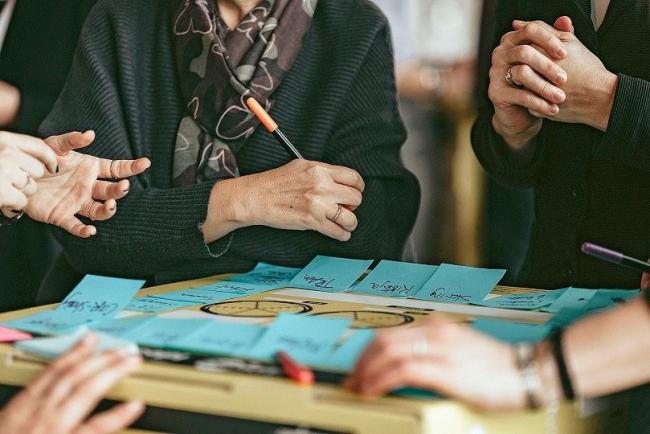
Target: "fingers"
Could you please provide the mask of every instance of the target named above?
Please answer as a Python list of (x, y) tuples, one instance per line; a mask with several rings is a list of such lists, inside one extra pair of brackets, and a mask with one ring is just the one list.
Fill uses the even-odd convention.
[(56, 136), (52, 136), (44, 140), (52, 150), (58, 155), (65, 155), (67, 152), (85, 147), (89, 145), (94, 141), (95, 137), (94, 131), (87, 131), (83, 133), (79, 132), (72, 132)]
[(35, 194), (38, 190), (38, 186), (36, 182), (33, 178), (29, 177), (28, 182), (22, 190), (25, 195), (29, 197)]
[(567, 52), (561, 39), (560, 40), (561, 32), (551, 27), (540, 21), (530, 22), (522, 22), (517, 20), (513, 22), (513, 26), (516, 30), (505, 34), (501, 40), (502, 44), (512, 46), (533, 44), (539, 46), (556, 59), (562, 59), (567, 56)]
[(514, 81), (520, 84), (529, 90), (551, 103), (558, 104), (562, 104), (566, 100), (566, 96), (565, 92), (550, 83), (542, 77), (529, 66), (524, 64), (525, 65), (516, 65), (511, 68), (511, 73)]
[(333, 214), (336, 218), (332, 217), (332, 221), (340, 226), (348, 232), (352, 232), (356, 229), (358, 225), (358, 221), (356, 215), (351, 211), (345, 207), (341, 207), (341, 212), (335, 211), (339, 215)]
[(106, 201), (110, 199), (118, 200), (124, 197), (129, 193), (130, 183), (128, 180), (122, 180), (118, 182), (96, 181), (93, 187), (93, 199), (102, 201)]
[(77, 217), (73, 216), (68, 216), (59, 221), (51, 222), (55, 225), (63, 229), (69, 233), (75, 236), (82, 238), (88, 238), (96, 235), (97, 231), (96, 227), (91, 225), (87, 225), (80, 221)]
[(62, 372), (66, 371), (71, 366), (76, 365), (93, 354), (96, 348), (98, 341), (97, 337), (92, 333), (87, 334), (76, 343), (73, 348), (55, 361), (38, 376), (25, 390), (32, 396), (39, 396), (43, 394), (45, 390), (50, 388), (53, 383), (57, 381)]
[(5, 184), (0, 185), (0, 206), (4, 209), (20, 211), (26, 207), (28, 203), (28, 197), (19, 189), (8, 183), (3, 183)]
[(79, 425), (82, 421), (97, 405), (104, 396), (119, 380), (138, 369), (141, 363), (141, 359), (123, 350), (104, 353), (94, 358), (84, 366), (75, 368), (74, 376), (77, 381), (70, 393), (63, 401), (58, 412), (62, 420), (62, 427), (69, 430)]
[(365, 189), (365, 183), (363, 179), (359, 173), (352, 169), (346, 167), (338, 166), (328, 166), (329, 171), (333, 181), (339, 184), (347, 186), (352, 187), (362, 193)]
[(14, 166), (19, 169), (25, 172), (30, 176), (36, 180), (42, 178), (45, 174), (46, 168), (43, 163), (36, 158), (32, 156), (25, 153), (19, 153), (12, 158)]
[(363, 198), (362, 194), (358, 189), (354, 188), (344, 185), (334, 184), (334, 190), (332, 196), (332, 198), (336, 203), (353, 208), (357, 208), (361, 205)]
[(322, 222), (320, 226), (316, 228), (322, 234), (339, 241), (345, 242), (349, 241), (351, 237), (351, 233), (338, 224), (328, 219)]
[(510, 104), (518, 105), (527, 109), (532, 112), (538, 113), (545, 117), (551, 118), (559, 113), (559, 105), (550, 103), (527, 89), (518, 89), (507, 87), (501, 90), (503, 100), (508, 102)]
[(405, 359), (399, 359), (387, 366), (384, 371), (376, 375), (365, 378), (357, 389), (352, 389), (364, 395), (371, 396), (380, 396), (400, 388), (410, 386), (430, 390), (436, 390), (440, 389), (440, 385), (444, 380), (444, 370), (437, 366), (435, 360)]
[[(37, 138), (25, 135), (8, 133), (2, 132), (0, 138), (0, 140), (11, 140), (19, 150), (28, 155), (34, 158), (48, 169), (50, 173), (56, 173), (58, 166), (57, 156), (54, 151), (47, 146), (43, 141)], [(35, 173), (33, 174), (28, 170), (27, 170), (34, 178), (39, 178), (43, 176), (42, 172), (39, 176)]]
[(102, 221), (107, 220), (111, 218), (115, 215), (117, 205), (115, 200), (111, 199), (103, 203), (95, 201), (89, 202), (84, 205), (79, 213), (79, 215), (85, 216), (94, 221)]
[(99, 158), (99, 178), (114, 179), (127, 178), (141, 174), (151, 166), (151, 161), (147, 158), (142, 158), (135, 160), (114, 160)]
[(571, 18), (567, 16), (562, 16), (557, 19), (554, 24), (554, 28), (563, 32), (566, 32), (574, 34), (575, 32), (574, 26), (573, 26)]
[(74, 434), (107, 434), (117, 432), (129, 426), (133, 423), (141, 416), (145, 409), (144, 404), (140, 401), (132, 401), (127, 403), (123, 403), (115, 406), (109, 410), (92, 417), (85, 423), (72, 433)]
[(526, 65), (531, 68), (540, 75), (552, 83), (560, 86), (566, 83), (567, 79), (567, 75), (565, 71), (554, 62), (532, 46), (528, 45), (519, 45), (505, 51), (504, 59), (505, 65)]

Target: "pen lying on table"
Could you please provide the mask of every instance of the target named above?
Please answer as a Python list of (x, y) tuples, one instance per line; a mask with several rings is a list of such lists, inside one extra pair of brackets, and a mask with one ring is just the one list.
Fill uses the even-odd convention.
[(584, 243), (581, 248), (582, 252), (588, 255), (602, 260), (608, 262), (624, 266), (643, 272), (650, 273), (650, 264), (649, 264), (638, 259), (627, 256), (623, 254), (592, 243)]

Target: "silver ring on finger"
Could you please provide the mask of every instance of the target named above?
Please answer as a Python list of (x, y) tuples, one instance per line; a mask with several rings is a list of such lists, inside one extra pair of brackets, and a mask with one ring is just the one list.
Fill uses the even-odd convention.
[(523, 89), (524, 87), (523, 85), (516, 82), (512, 73), (512, 68), (513, 70), (514, 65), (509, 65), (507, 69), (506, 73), (504, 77), (505, 81), (512, 87), (519, 89)]
[(334, 217), (330, 219), (332, 222), (337, 223), (337, 220), (340, 216), (342, 211), (342, 207), (339, 203), (338, 205), (337, 211), (334, 216)]

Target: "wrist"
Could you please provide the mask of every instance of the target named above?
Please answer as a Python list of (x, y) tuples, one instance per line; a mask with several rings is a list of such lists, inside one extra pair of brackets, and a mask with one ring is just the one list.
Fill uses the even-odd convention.
[(492, 119), (493, 128), (498, 135), (501, 136), (511, 150), (515, 153), (526, 153), (531, 146), (530, 145), (534, 138), (540, 133), (542, 126), (542, 120), (540, 119), (535, 120), (529, 127), (522, 131), (514, 131), (502, 125), (496, 113)]
[(207, 244), (211, 243), (242, 227), (246, 226), (245, 222), (244, 207), (240, 199), (246, 196), (241, 191), (240, 178), (233, 178), (220, 181), (213, 186), (208, 203), (208, 209), (206, 218), (204, 222), (200, 227), (204, 237), (204, 242)]
[(544, 341), (536, 345), (536, 352), (537, 364), (542, 385), (542, 400), (545, 406), (551, 406), (561, 401), (563, 396), (563, 391), (557, 364), (553, 352), (552, 346), (548, 341)]
[(594, 81), (596, 88), (592, 90), (596, 103), (588, 105), (591, 107), (591, 113), (588, 114), (588, 118), (586, 124), (603, 132), (607, 130), (611, 113), (613, 106), (618, 80), (617, 75), (605, 70), (601, 77)]
[(17, 118), (21, 102), (21, 94), (19, 89), (7, 83), (3, 82), (0, 86), (1, 99), (2, 103), (2, 110), (0, 110), (0, 126), (5, 127), (11, 125)]

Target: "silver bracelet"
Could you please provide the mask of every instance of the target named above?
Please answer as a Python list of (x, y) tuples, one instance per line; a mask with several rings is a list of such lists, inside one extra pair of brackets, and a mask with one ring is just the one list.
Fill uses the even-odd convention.
[(535, 355), (535, 345), (528, 343), (520, 343), (515, 346), (516, 362), (517, 367), (520, 373), (526, 396), (528, 408), (533, 409), (539, 409), (542, 405), (542, 399), (541, 395), (542, 389), (542, 383), (538, 371), (538, 364)]

